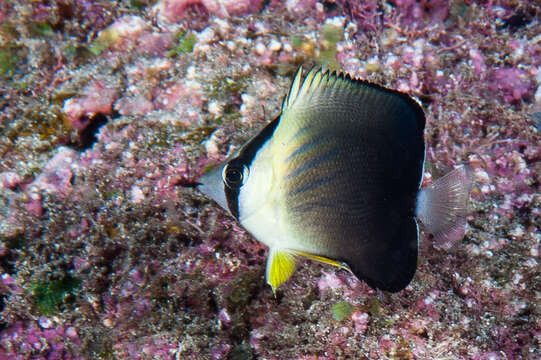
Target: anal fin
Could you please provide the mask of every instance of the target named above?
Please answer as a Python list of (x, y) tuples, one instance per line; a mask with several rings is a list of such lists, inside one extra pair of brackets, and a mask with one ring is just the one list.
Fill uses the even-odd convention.
[(341, 268), (351, 273), (352, 272), (350, 268), (346, 263), (330, 259), (322, 256), (316, 255), (301, 251), (294, 251), (295, 254), (326, 264)]
[(287, 281), (294, 271), (296, 266), (296, 260), (294, 254), (284, 249), (280, 249), (270, 248), (266, 269), (266, 276), (267, 282), (272, 288), (273, 292), (286, 281)]

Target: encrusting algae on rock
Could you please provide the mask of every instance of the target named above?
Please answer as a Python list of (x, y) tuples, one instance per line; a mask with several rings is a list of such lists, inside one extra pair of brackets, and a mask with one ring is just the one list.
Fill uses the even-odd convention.
[[(164, 0), (105, 1), (73, 0), (0, 1), (0, 346), (0, 357), (12, 359), (303, 359), (464, 359), (481, 360), (538, 359), (539, 350), (539, 245), (541, 241), (541, 129), (537, 115), (541, 110), (540, 2), (521, 0), (468, 1)], [(308, 260), (309, 266), (299, 266), (274, 295), (264, 279), (268, 249), (199, 192), (191, 188), (209, 165), (223, 162), (278, 113), (296, 70), (300, 66), (321, 66), (409, 94), (420, 101), (426, 117), (424, 133), (426, 155), (422, 189), (462, 164), (469, 163), (475, 182), (463, 241), (449, 251), (437, 251), (420, 226), (419, 259), (413, 280), (398, 294), (375, 290), (340, 268)], [(63, 279), (77, 279), (77, 287), (67, 288), (54, 283)]]

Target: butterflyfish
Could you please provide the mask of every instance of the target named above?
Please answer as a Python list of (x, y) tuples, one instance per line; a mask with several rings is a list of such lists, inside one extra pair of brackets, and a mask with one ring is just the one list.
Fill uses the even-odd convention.
[(288, 94), (284, 99), (280, 115), (266, 126), (227, 160), (201, 176), (199, 189), (225, 209), (250, 233), (269, 248), (265, 278), (274, 291), (290, 277), (300, 259), (307, 258), (348, 270), (374, 288), (395, 292), (402, 290), (411, 282), (417, 267), (419, 239), (418, 219), (440, 247), (449, 247), (464, 236), (472, 170), (467, 166), (461, 166), (422, 189), (425, 157), (425, 117), (422, 107), (407, 94), (354, 78), (346, 74), (314, 68), (304, 76), (302, 66), (297, 72)]

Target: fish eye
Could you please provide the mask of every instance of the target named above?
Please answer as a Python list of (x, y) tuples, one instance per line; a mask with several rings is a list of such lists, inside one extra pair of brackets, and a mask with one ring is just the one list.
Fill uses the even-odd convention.
[(244, 183), (247, 177), (248, 173), (248, 168), (245, 166), (234, 165), (228, 164), (224, 169), (222, 174), (223, 180), (228, 187), (233, 188), (240, 188)]

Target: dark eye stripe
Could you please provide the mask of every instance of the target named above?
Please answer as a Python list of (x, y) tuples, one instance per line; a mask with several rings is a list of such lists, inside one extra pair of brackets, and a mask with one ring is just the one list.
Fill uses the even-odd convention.
[(237, 219), (239, 219), (239, 202), (238, 204), (239, 189), (237, 188), (231, 188), (224, 183), (224, 191), (226, 198), (229, 210), (233, 216)]
[[(274, 120), (265, 126), (265, 128), (242, 148), (237, 157), (231, 159), (228, 163), (228, 165), (237, 166), (241, 168), (246, 167), (249, 169), (257, 153), (271, 137), (279, 123), (279, 117)], [(224, 182), (224, 191), (229, 210), (236, 219), (239, 219), (239, 200), (238, 198), (240, 193), (239, 188), (232, 188)]]

